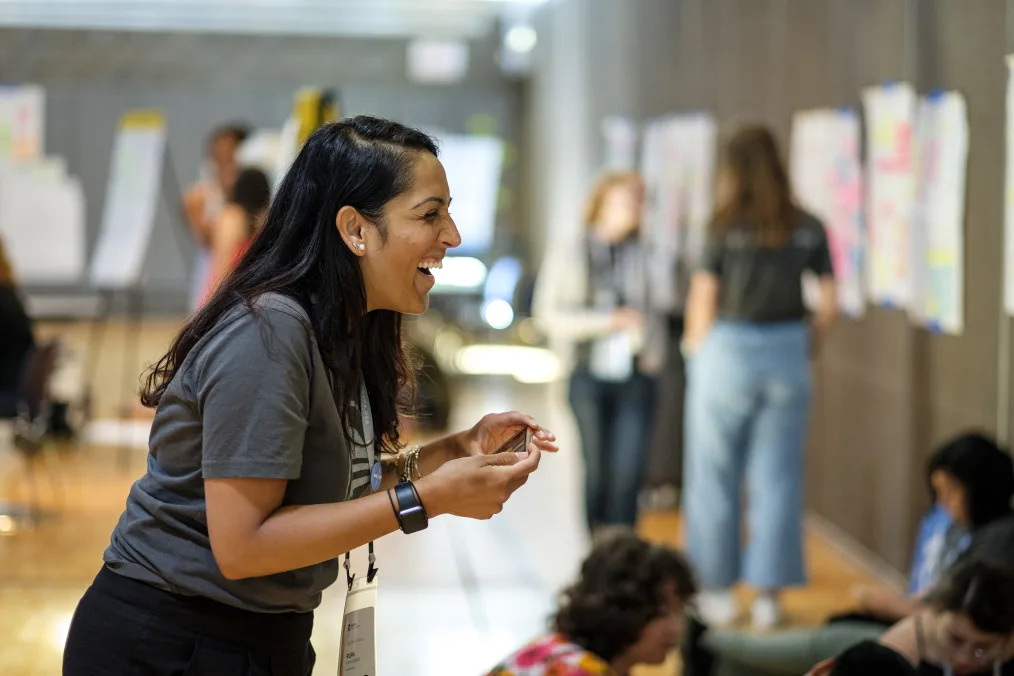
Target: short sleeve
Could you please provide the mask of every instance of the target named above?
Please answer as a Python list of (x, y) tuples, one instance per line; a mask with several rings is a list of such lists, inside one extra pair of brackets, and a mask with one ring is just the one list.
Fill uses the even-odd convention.
[(822, 277), (827, 276), (834, 276), (834, 271), (829, 248), (829, 242), (825, 227), (820, 221), (813, 219), (811, 227), (813, 228), (816, 235), (816, 244), (810, 252), (806, 267), (815, 274)]
[(194, 365), (196, 395), (202, 422), (202, 470), (204, 478), (245, 478), (298, 479), (301, 472), (303, 447), (309, 413), (312, 362), (309, 330), (300, 318), (283, 310), (262, 307), (257, 313), (246, 312), (223, 328), (204, 345)]
[(705, 242), (700, 261), (700, 269), (704, 271), (709, 272), (717, 276), (721, 276), (725, 249), (724, 237), (711, 227)]

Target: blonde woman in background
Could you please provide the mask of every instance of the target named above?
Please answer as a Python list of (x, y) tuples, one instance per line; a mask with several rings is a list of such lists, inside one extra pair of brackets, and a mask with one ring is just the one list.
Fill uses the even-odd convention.
[(635, 524), (638, 500), (642, 485), (655, 397), (654, 374), (661, 363), (657, 346), (665, 341), (657, 329), (661, 322), (647, 312), (648, 294), (644, 248), (639, 233), (644, 187), (641, 178), (634, 172), (616, 172), (603, 175), (594, 186), (583, 218), (585, 227), (579, 237), (547, 255), (540, 277), (533, 309), (555, 347), (574, 363), (569, 385), (569, 401), (580, 432), (585, 469), (587, 523), (593, 532), (602, 526)]
[[(739, 614), (731, 588), (741, 578), (760, 592), (753, 608), (754, 626), (765, 629), (779, 623), (778, 591), (804, 582), (801, 522), (804, 445), (811, 398), (810, 354), (813, 341), (826, 331), (836, 314), (835, 286), (827, 238), (823, 225), (792, 202), (788, 178), (772, 133), (764, 127), (743, 128), (728, 143), (720, 156), (715, 216), (700, 270), (693, 277), (688, 302), (684, 352), (688, 359), (688, 387), (686, 399), (684, 511), (688, 533), (687, 550), (701, 576), (700, 612), (709, 624), (723, 627)], [(820, 279), (820, 303), (811, 318), (803, 304), (802, 275), (809, 270)], [(741, 556), (740, 497), (744, 474), (747, 486), (749, 547)]]

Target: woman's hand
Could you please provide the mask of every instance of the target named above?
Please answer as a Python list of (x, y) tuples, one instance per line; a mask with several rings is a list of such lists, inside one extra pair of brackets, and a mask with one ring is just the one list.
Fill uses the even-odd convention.
[(643, 315), (640, 311), (630, 308), (623, 307), (613, 311), (611, 318), (611, 325), (614, 330), (625, 331), (641, 331), (644, 327), (644, 319)]
[(479, 454), (447, 462), (431, 475), (419, 480), (416, 484), (422, 502), (430, 518), (442, 514), (449, 514), (476, 519), (488, 519), (501, 511), (504, 504), (516, 490), (526, 483), (528, 476), (537, 469), (541, 459), (541, 447), (533, 440), (526, 453)]
[(529, 427), (533, 432), (532, 445), (545, 452), (554, 452), (558, 450), (553, 433), (543, 428), (530, 416), (516, 412), (487, 414), (475, 424), (471, 429), (461, 433), (459, 439), (459, 457), (481, 456), (494, 454), (510, 437), (523, 427)]

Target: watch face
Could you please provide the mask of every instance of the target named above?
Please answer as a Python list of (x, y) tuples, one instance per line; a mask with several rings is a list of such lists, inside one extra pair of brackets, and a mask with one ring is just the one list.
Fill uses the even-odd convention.
[(399, 519), (403, 532), (410, 534), (425, 529), (428, 525), (428, 517), (424, 507), (420, 502), (411, 485), (406, 483), (398, 486), (395, 491), (399, 504)]

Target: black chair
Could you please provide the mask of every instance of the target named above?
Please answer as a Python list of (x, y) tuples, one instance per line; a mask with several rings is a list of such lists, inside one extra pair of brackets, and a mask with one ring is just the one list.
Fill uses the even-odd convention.
[[(49, 425), (50, 410), (49, 383), (54, 372), (59, 354), (59, 342), (54, 340), (39, 345), (30, 352), (26, 360), (20, 383), (16, 408), (16, 416), (13, 420), (13, 441), (15, 449), (24, 461), (30, 501), (29, 506), (9, 505), (0, 505), (0, 517), (7, 517), (7, 522), (26, 520), (34, 524), (51, 515), (42, 511), (37, 472), (37, 464), (44, 461), (45, 439)], [(48, 472), (54, 495), (61, 495), (60, 487), (53, 474)]]

